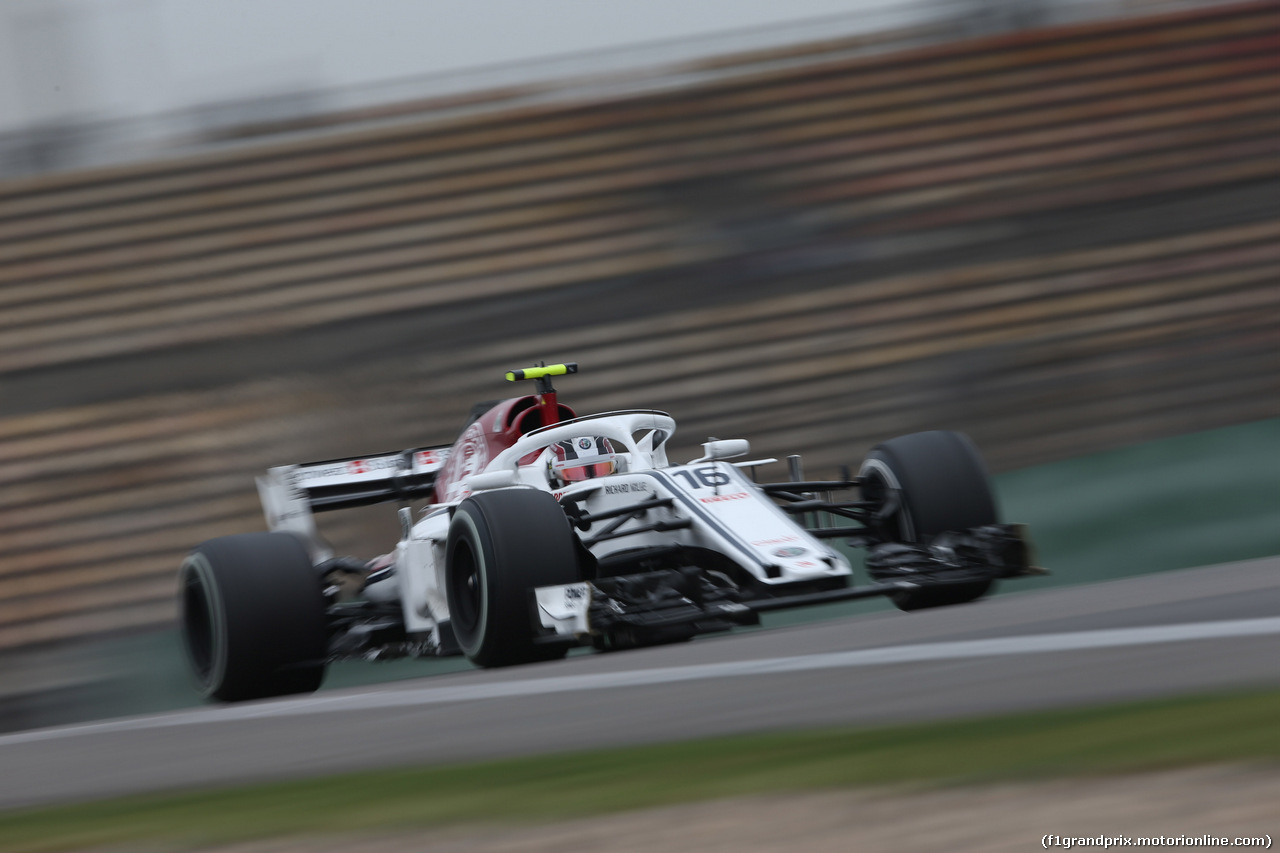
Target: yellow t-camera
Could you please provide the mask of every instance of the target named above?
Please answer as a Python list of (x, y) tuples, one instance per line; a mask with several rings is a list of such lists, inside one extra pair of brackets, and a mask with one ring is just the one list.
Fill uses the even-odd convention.
[(509, 381), (515, 381), (529, 379), (541, 379), (547, 377), (578, 373), (578, 363), (563, 363), (554, 365), (538, 366), (524, 369), (507, 371), (505, 378)]

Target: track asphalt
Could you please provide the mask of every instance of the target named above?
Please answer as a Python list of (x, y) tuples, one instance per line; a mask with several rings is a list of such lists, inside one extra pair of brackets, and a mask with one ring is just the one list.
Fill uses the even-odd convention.
[(560, 662), (496, 671), (473, 671), (287, 699), (0, 735), (0, 809), (142, 792), (291, 778), (407, 764), (454, 762), (825, 725), (881, 724), (1130, 700), (1225, 688), (1280, 684), (1280, 556), (1103, 583), (1004, 596), (960, 607), (906, 614), (889, 612), (614, 654), (575, 656)]

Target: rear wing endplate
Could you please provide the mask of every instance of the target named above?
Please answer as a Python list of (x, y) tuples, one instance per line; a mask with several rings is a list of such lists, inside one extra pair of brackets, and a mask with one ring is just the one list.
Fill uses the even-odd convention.
[(436, 478), (448, 461), (450, 447), (428, 447), (380, 454), (271, 468), (256, 481), (268, 527), (272, 531), (293, 532), (314, 540), (317, 535), (312, 512), (357, 507), (396, 500), (407, 501), (432, 496)]

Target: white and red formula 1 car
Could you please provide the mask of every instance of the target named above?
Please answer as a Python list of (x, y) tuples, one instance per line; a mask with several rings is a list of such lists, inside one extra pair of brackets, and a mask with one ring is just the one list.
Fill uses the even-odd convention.
[[(665, 451), (676, 422), (662, 411), (628, 410), (581, 417), (558, 401), (550, 377), (578, 372), (574, 363), (510, 371), (507, 380), (535, 380), (537, 393), (479, 406), (453, 445), (274, 468), (258, 482), (270, 532), (226, 536), (198, 545), (181, 566), (181, 611), (185, 645), (198, 686), (206, 697), (228, 701), (313, 691), (320, 685), (327, 664), (337, 659), (464, 654), (477, 665), (491, 667), (558, 658), (577, 645), (616, 649), (680, 640), (757, 621), (762, 611), (886, 594), (903, 610), (968, 602), (987, 593), (997, 579), (1035, 573), (1023, 528), (1001, 523), (981, 457), (965, 436), (949, 431), (922, 432), (888, 440), (870, 451), (856, 477), (805, 482), (797, 457), (789, 457), (790, 482), (759, 484), (754, 472), (775, 459), (729, 462), (749, 453), (746, 440), (709, 440), (698, 460), (672, 465)], [(335, 557), (317, 533), (312, 512), (399, 501), (402, 533), (393, 551), (371, 561)], [(869, 583), (854, 586), (850, 561), (828, 543), (837, 540), (865, 548)], [(428, 502), (418, 513), (409, 504)]]

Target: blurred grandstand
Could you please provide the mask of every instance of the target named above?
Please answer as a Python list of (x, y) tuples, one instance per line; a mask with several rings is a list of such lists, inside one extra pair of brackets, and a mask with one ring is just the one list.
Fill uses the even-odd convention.
[[(898, 433), (941, 426), (969, 431), (998, 470), (1280, 414), (1280, 73), (1280, 2), (1093, 7), (1121, 13), (1063, 22), (1045, 10), (1000, 18), (984, 7), (899, 28), (552, 84), (442, 95), (317, 114), (306, 108), (228, 123), (148, 160), (64, 169), (58, 156), (13, 161), (0, 200), (0, 653), (172, 623), (175, 567), (186, 549), (205, 538), (262, 527), (252, 475), (271, 465), (451, 441), (473, 401), (501, 396), (501, 370), (539, 358), (578, 360), (584, 371), (560, 390), (580, 412), (647, 405), (674, 413), (686, 448), (712, 435), (749, 437), (761, 456), (801, 451), (812, 474), (855, 463), (872, 442)], [(371, 532), (364, 516), (327, 528), (338, 547), (365, 554), (394, 537), (394, 518)]]

